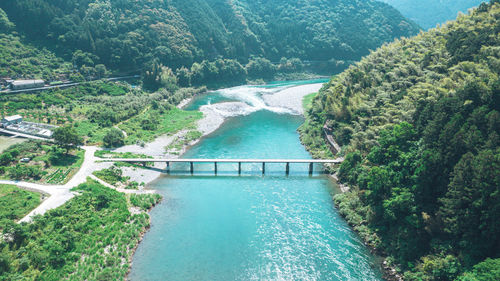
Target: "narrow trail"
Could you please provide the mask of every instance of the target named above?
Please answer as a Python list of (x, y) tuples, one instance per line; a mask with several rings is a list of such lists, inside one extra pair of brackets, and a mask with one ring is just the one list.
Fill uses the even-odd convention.
[(122, 193), (129, 194), (153, 194), (156, 192), (153, 190), (138, 190), (128, 189), (118, 188), (104, 181), (93, 175), (88, 176), (102, 185), (115, 190)]
[[(84, 162), (78, 172), (64, 185), (46, 185), (21, 181), (5, 180), (0, 180), (0, 184), (8, 184), (17, 186), (22, 188), (39, 192), (50, 195), (50, 196), (23, 218), (18, 223), (26, 222), (30, 222), (33, 216), (38, 215), (42, 215), (49, 210), (59, 207), (74, 197), (77, 193), (71, 191), (71, 189), (81, 184), (86, 182), (88, 177), (95, 178), (92, 174), (95, 171), (105, 168), (110, 165), (106, 163), (98, 163), (99, 158), (94, 156), (94, 153), (99, 149), (96, 147), (90, 146), (81, 147), (85, 150)], [(110, 187), (120, 192), (127, 193), (135, 193), (142, 194), (151, 192), (149, 191), (123, 190), (107, 185), (104, 185)]]

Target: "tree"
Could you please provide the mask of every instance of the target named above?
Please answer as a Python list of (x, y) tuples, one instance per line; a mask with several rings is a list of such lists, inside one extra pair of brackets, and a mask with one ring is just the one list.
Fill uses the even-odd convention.
[(461, 281), (491, 281), (500, 280), (500, 259), (491, 259), (489, 258), (484, 261), (474, 266), (472, 272), (467, 272), (457, 280)]
[(95, 63), (98, 59), (98, 57), (90, 53), (87, 53), (80, 50), (76, 50), (73, 54), (72, 61), (74, 65), (78, 68), (82, 67), (83, 66), (93, 67)]
[(500, 239), (498, 235), (500, 231), (500, 223), (497, 216), (500, 211), (500, 171), (500, 148), (495, 151), (489, 150), (484, 150), (475, 155), (470, 152), (464, 155), (453, 171), (449, 189), (445, 197), (441, 200), (443, 204), (440, 210), (440, 214), (443, 218), (446, 232), (452, 236), (457, 249), (461, 249), (468, 264), (473, 264), (487, 257), (496, 255), (500, 250)]
[(191, 74), (190, 70), (185, 67), (182, 67), (176, 70), (176, 74), (178, 81), (179, 86), (183, 87), (187, 87), (191, 86)]
[(124, 144), (124, 136), (121, 130), (120, 130), (116, 128), (111, 128), (106, 134), (103, 139), (104, 145), (106, 147), (110, 147), (110, 148), (123, 146)]
[(150, 116), (146, 116), (142, 121), (141, 119), (141, 125), (142, 129), (152, 131), (156, 130), (157, 126), (158, 126), (158, 122), (154, 121), (151, 115), (148, 115)]
[(0, 32), (7, 32), (11, 30), (14, 26), (14, 24), (9, 20), (7, 14), (3, 11), (5, 10), (0, 9)]
[(12, 154), (10, 152), (6, 152), (0, 155), (0, 165), (5, 166), (11, 163), (13, 160)]
[(255, 57), (257, 58), (252, 58), (246, 66), (246, 69), (250, 78), (271, 78), (275, 75), (276, 69), (276, 67), (267, 59), (259, 57)]
[(98, 78), (103, 78), (106, 74), (106, 70), (107, 72), (105, 65), (101, 64), (99, 64), (95, 66), (95, 71)]
[(78, 135), (77, 131), (73, 127), (69, 126), (64, 126), (66, 127), (60, 127), (54, 130), (53, 137), (54, 140), (57, 145), (65, 149), (67, 154), (69, 150), (83, 144), (83, 139), (82, 137)]
[(12, 178), (17, 180), (26, 179), (32, 178), (37, 180), (41, 178), (41, 174), (42, 174), (40, 167), (41, 166), (30, 166), (18, 164), (14, 166), (9, 169), (9, 173)]
[(168, 67), (161, 67), (160, 80), (160, 86), (166, 89), (171, 93), (173, 93), (179, 88), (177, 84), (178, 80), (174, 72)]

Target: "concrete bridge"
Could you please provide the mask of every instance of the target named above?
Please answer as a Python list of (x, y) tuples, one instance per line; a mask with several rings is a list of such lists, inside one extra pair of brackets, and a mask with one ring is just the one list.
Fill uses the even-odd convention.
[(148, 158), (138, 158), (134, 159), (130, 158), (106, 158), (99, 161), (106, 162), (117, 162), (140, 163), (145, 165), (149, 162), (161, 162), (167, 164), (167, 172), (169, 172), (171, 163), (190, 163), (190, 171), (192, 175), (194, 172), (194, 163), (214, 163), (214, 171), (217, 175), (218, 163), (238, 163), (238, 174), (241, 174), (242, 169), (241, 168), (242, 163), (262, 163), (262, 174), (265, 174), (266, 168), (266, 164), (271, 163), (279, 163), (286, 164), (285, 170), (287, 175), (289, 175), (290, 169), (290, 164), (295, 163), (309, 164), (309, 174), (312, 175), (313, 171), (313, 164), (339, 164), (343, 162), (344, 158), (330, 159), (170, 159)]

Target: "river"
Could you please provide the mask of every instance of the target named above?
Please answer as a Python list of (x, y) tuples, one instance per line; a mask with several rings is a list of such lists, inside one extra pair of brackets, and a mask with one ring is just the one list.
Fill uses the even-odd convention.
[[(331, 195), (338, 191), (334, 184), (326, 176), (316, 172), (309, 178), (307, 164), (291, 164), (289, 177), (285, 176), (285, 167), (281, 164), (267, 164), (265, 177), (261, 173), (261, 165), (243, 164), (243, 175), (237, 176), (237, 164), (219, 164), (217, 177), (213, 175), (213, 164), (195, 164), (195, 174), (191, 177), (188, 166), (180, 164), (172, 167), (172, 175), (160, 178), (151, 186), (164, 196), (163, 202), (151, 211), (151, 227), (140, 244), (135, 254), (129, 279), (141, 281), (154, 280), (381, 280), (381, 274), (372, 255), (340, 216), (334, 206)], [(219, 129), (190, 149), (183, 157), (191, 158), (311, 158), (309, 154), (301, 144), (296, 130), (303, 121), (302, 117), (284, 114), (272, 109), (258, 110), (248, 115), (231, 118)], [(253, 101), (259, 97), (259, 91), (280, 90), (288, 84), (260, 88), (247, 86), (224, 90), (200, 97), (191, 104), (191, 109), (195, 109), (204, 104), (228, 100)]]

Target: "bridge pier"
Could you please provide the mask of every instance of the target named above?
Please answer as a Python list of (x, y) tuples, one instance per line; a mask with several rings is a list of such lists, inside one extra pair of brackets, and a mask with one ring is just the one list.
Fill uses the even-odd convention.
[(266, 163), (275, 163), (286, 164), (286, 175), (290, 175), (290, 164), (296, 163), (309, 164), (309, 175), (312, 176), (314, 172), (314, 164), (339, 164), (343, 162), (344, 158), (330, 159), (183, 159), (167, 158), (163, 159), (159, 158), (153, 158), (149, 159), (141, 158), (108, 158), (99, 160), (97, 162), (123, 162), (132, 163), (137, 165), (150, 166), (149, 163), (166, 163), (165, 171), (170, 174), (171, 170), (170, 163), (190, 163), (190, 172), (192, 176), (194, 173), (194, 163), (214, 163), (214, 171), (216, 175), (218, 172), (218, 163), (238, 163), (238, 175), (242, 175), (242, 163), (248, 163), (257, 164), (262, 163), (262, 175), (265, 175), (266, 171)]

